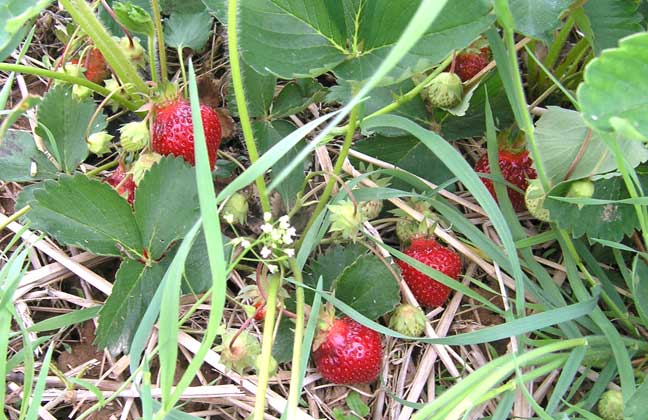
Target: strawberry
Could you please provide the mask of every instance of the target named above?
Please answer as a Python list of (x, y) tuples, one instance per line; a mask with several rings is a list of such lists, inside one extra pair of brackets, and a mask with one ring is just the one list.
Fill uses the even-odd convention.
[(347, 317), (333, 320), (325, 325), (318, 334), (313, 351), (313, 358), (319, 373), (329, 382), (340, 384), (350, 384), (369, 383), (375, 380), (380, 372), (382, 359), (382, 347), (380, 334)]
[[(439, 244), (434, 239), (417, 238), (413, 239), (410, 247), (406, 249), (404, 253), (409, 256), (442, 273), (451, 278), (458, 279), (461, 271), (461, 260), (459, 255), (453, 251)], [(445, 303), (450, 293), (450, 288), (429, 277), (403, 261), (398, 260), (398, 263), (405, 281), (420, 304), (427, 307), (440, 306)]]
[(459, 54), (455, 57), (455, 72), (463, 82), (465, 82), (471, 79), (476, 75), (488, 64), (489, 58), (489, 50), (486, 48), (477, 53), (473, 52), (466, 52)]
[[(195, 166), (193, 126), (191, 115), (191, 107), (188, 101), (181, 99), (176, 99), (157, 106), (155, 110), (155, 120), (153, 126), (153, 136), (152, 145), (153, 151), (163, 155), (170, 155), (181, 156), (188, 162)], [(215, 166), (217, 152), (221, 139), (221, 128), (218, 115), (211, 107), (202, 104), (200, 108), (211, 169)]]
[(257, 309), (256, 310), (254, 314), (254, 318), (256, 321), (260, 321), (264, 320), (265, 316), (265, 302), (261, 300), (256, 301), (253, 306)]
[(110, 176), (105, 179), (105, 182), (112, 186), (114, 189), (132, 205), (135, 197), (134, 197), (136, 186), (132, 176), (125, 171), (124, 165), (121, 162), (118, 167), (113, 172)]
[[(108, 79), (110, 72), (105, 59), (100, 50), (96, 48), (91, 48), (88, 52), (86, 57), (83, 60), (83, 67), (86, 69), (84, 75), (90, 82), (101, 84), (103, 80)], [(80, 63), (76, 58), (70, 62), (74, 64)]]
[[(499, 166), (504, 179), (524, 191), (529, 185), (528, 179), (536, 179), (536, 172), (532, 167), (532, 160), (529, 156), (528, 151), (516, 152), (500, 149), (499, 152)], [(516, 211), (522, 211), (525, 207), (524, 194), (509, 188), (507, 188), (508, 196)], [(479, 173), (490, 174), (488, 155), (484, 154), (475, 165), (474, 170)], [(493, 197), (496, 197), (493, 182), (489, 179), (482, 178), (482, 181)]]

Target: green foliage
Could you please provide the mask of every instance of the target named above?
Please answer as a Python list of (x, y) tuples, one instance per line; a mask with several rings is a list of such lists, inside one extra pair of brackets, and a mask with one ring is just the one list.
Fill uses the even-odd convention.
[(61, 85), (53, 88), (44, 97), (38, 108), (38, 126), (35, 131), (43, 140), (48, 150), (66, 173), (72, 174), (77, 167), (88, 155), (88, 150), (86, 142), (86, 135), (104, 130), (107, 124), (105, 115), (101, 112), (93, 119), (97, 106), (91, 99), (78, 102), (72, 95), (71, 88)]
[(3, 181), (24, 182), (35, 181), (54, 178), (59, 173), (57, 169), (37, 147), (33, 137), (30, 133), (24, 131), (14, 130), (9, 130), (0, 144), (0, 177)]
[(36, 16), (51, 3), (52, 0), (5, 0), (0, 8), (0, 60), (5, 60), (17, 46), (27, 34), (31, 26), (31, 23)]
[(190, 14), (183, 12), (173, 13), (165, 23), (164, 34), (165, 32), (165, 43), (169, 46), (175, 48), (189, 48), (195, 51), (201, 51), (205, 46), (210, 37), (213, 24), (213, 19), (208, 15), (203, 12)]
[(272, 118), (278, 119), (287, 117), (291, 115), (296, 114), (306, 109), (309, 105), (320, 102), (324, 99), (327, 91), (323, 86), (314, 79), (298, 79), (284, 85), (272, 104)]
[(553, 31), (559, 27), (561, 22), (560, 18), (564, 11), (574, 2), (570, 0), (547, 1), (527, 0), (510, 0), (510, 7), (515, 21), (516, 29), (520, 32), (527, 36), (539, 39), (550, 45), (553, 35)]
[(130, 31), (137, 33), (143, 33), (152, 37), (154, 30), (153, 23), (150, 12), (141, 7), (129, 2), (117, 2), (113, 5), (113, 9), (120, 23)]
[[(322, 290), (332, 290), (336, 281), (347, 267), (367, 252), (365, 248), (357, 244), (354, 244), (346, 246), (338, 245), (330, 248), (323, 254), (312, 261), (308, 270), (304, 274), (304, 283), (314, 288), (317, 284), (318, 279), (322, 276)], [(313, 292), (307, 289), (305, 292), (307, 302), (313, 301)]]
[(589, 0), (584, 5), (581, 13), (576, 15), (578, 19), (580, 27), (584, 30), (594, 49), (597, 55), (607, 48), (612, 48), (616, 47), (619, 40), (627, 36), (643, 30), (641, 26), (642, 16), (637, 12), (638, 2), (634, 0)]

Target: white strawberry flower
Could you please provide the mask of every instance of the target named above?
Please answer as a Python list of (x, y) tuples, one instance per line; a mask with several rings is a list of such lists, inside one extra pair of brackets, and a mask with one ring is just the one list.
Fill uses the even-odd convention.
[(278, 266), (273, 264), (268, 264), (267, 266), (269, 271), (273, 274), (277, 272), (278, 270)]
[(295, 253), (295, 250), (292, 248), (288, 248), (284, 250), (285, 254), (289, 257), (294, 257)]
[(271, 248), (270, 250), (267, 246), (264, 246), (260, 252), (262, 257), (266, 259), (272, 254)]
[(251, 247), (251, 242), (246, 239), (242, 239), (240, 243), (241, 247), (244, 247), (242, 248), (247, 249)]
[(263, 216), (263, 220), (266, 222), (269, 222), (271, 220), (272, 216), (273, 215), (269, 212), (264, 212)]

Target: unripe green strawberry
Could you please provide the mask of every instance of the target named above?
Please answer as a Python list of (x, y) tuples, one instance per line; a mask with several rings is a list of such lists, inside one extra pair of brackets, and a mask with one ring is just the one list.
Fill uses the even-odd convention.
[(597, 406), (600, 416), (605, 420), (623, 420), (624, 418), (623, 412), (624, 410), (622, 393), (620, 391), (612, 390), (608, 390), (602, 394), (601, 398), (598, 403)]
[(104, 131), (93, 133), (88, 137), (87, 143), (89, 151), (94, 154), (98, 156), (102, 156), (110, 151), (110, 146), (113, 136)]
[(156, 153), (153, 152), (149, 153), (142, 153), (134, 164), (129, 172), (132, 174), (134, 183), (138, 186), (144, 176), (153, 165), (161, 160), (162, 156)]
[(118, 39), (118, 44), (123, 51), (130, 60), (136, 65), (142, 67), (146, 64), (145, 59), (146, 55), (144, 49), (141, 44), (139, 38), (136, 37), (132, 38), (133, 42), (131, 46), (131, 40), (125, 36)]
[[(276, 374), (278, 368), (278, 364), (275, 358), (271, 356), (270, 359), (268, 369), (270, 378)], [(255, 368), (257, 371), (257, 375), (263, 367), (262, 366), (262, 357), (260, 353), (256, 358), (255, 363)]]
[(242, 373), (247, 369), (255, 367), (257, 359), (261, 352), (261, 347), (258, 339), (246, 331), (240, 331), (233, 329), (229, 329), (222, 334), (222, 345), (217, 346), (216, 350), (221, 352), (221, 361), (224, 365), (237, 372)]
[(328, 208), (331, 213), (331, 219), (332, 223), (330, 229), (331, 232), (341, 231), (343, 237), (347, 239), (351, 239), (355, 238), (362, 228), (363, 223), (366, 221), (366, 217), (360, 209), (357, 209), (353, 202), (349, 200), (340, 201), (340, 204), (328, 205)]
[(539, 179), (534, 179), (529, 181), (529, 184), (525, 192), (525, 202), (527, 209), (532, 216), (539, 220), (546, 222), (550, 222), (550, 212), (544, 207), (544, 203), (546, 195)]
[(394, 330), (402, 334), (413, 337), (418, 337), (424, 334), (423, 333), (425, 328), (426, 319), (425, 315), (421, 309), (412, 305), (406, 304), (400, 304), (394, 311), (389, 322), (389, 327)]
[(431, 107), (442, 108), (452, 108), (458, 105), (461, 101), (463, 97), (463, 86), (460, 78), (455, 73), (443, 72), (433, 79), (427, 87), (427, 98)]
[(234, 221), (241, 225), (247, 224), (247, 219), (249, 207), (247, 199), (243, 194), (239, 193), (234, 193), (229, 199), (221, 212), (224, 216), (230, 214), (233, 216)]
[(400, 218), (396, 223), (396, 234), (401, 244), (405, 244), (411, 242), (411, 240), (420, 235), (419, 228), (420, 223), (412, 219), (404, 218)]
[(145, 121), (135, 121), (123, 125), (120, 129), (121, 136), (120, 137), (120, 142), (124, 150), (128, 152), (136, 152), (143, 149), (149, 142), (150, 136), (148, 126)]
[[(592, 197), (594, 193), (595, 189), (595, 185), (591, 180), (587, 179), (583, 179), (572, 182), (568, 191), (566, 197), (575, 198), (581, 198), (588, 199)], [(578, 204), (579, 209), (583, 207), (583, 204)]]
[(362, 202), (361, 209), (368, 220), (374, 219), (378, 217), (383, 208), (383, 204), (382, 200), (371, 200), (363, 203)]

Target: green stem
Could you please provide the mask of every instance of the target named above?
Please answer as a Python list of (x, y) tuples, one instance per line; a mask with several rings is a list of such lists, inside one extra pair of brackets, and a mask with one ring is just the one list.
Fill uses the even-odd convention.
[(333, 171), (334, 176), (331, 176), (317, 206), (309, 220), (296, 246), (296, 249), (300, 247), (304, 238), (306, 237), (308, 232), (312, 227), (313, 223), (324, 209), (330, 197), (337, 178), (341, 173), (344, 162), (347, 158), (350, 147), (351, 147), (358, 120), (358, 106), (353, 108), (350, 114), (348, 128), (346, 132), (344, 143), (340, 152)]
[[(112, 91), (102, 86), (94, 83), (82, 77), (77, 77), (69, 75), (65, 73), (29, 66), (5, 63), (0, 63), (0, 71), (15, 72), (26, 74), (31, 74), (57, 80), (59, 80), (87, 87), (93, 91), (105, 96), (109, 95)], [(122, 96), (115, 93), (112, 98), (121, 105), (130, 110), (133, 111), (137, 110), (141, 104), (131, 102)]]
[(155, 28), (155, 34), (158, 44), (158, 52), (160, 67), (160, 74), (162, 82), (166, 82), (168, 77), (167, 68), (166, 52), (165, 48), (161, 14), (158, 0), (151, 0), (151, 6), (153, 14), (153, 20)]
[(17, 211), (6, 219), (3, 223), (0, 223), (0, 231), (4, 230), (9, 224), (15, 221), (21, 217), (25, 214), (31, 209), (30, 205), (26, 205), (26, 206)]
[(155, 41), (154, 34), (147, 35), (147, 48), (148, 52), (149, 68), (151, 75), (152, 81), (157, 85), (159, 82), (159, 77), (157, 71), (156, 65), (155, 48)]
[[(289, 394), (287, 402), (287, 419), (297, 418), (297, 411), (300, 393), (302, 379), (300, 376), (300, 371), (303, 340), (304, 338), (304, 291), (301, 286), (297, 285), (295, 294), (296, 300), (296, 313), (293, 350), (292, 363), (292, 368)], [(290, 262), (291, 268), (297, 284), (303, 284), (303, 279), (301, 269), (299, 268), (295, 259), (291, 257)]]
[(118, 160), (114, 160), (91, 170), (86, 173), (87, 176), (90, 177), (94, 176), (100, 173), (105, 170), (110, 169), (118, 165)]
[[(233, 87), (245, 144), (252, 165), (259, 159), (259, 155), (256, 146), (252, 127), (247, 107), (242, 77), (238, 48), (238, 35), (237, 31), (238, 19), (238, 7), (237, 0), (228, 0), (228, 23), (227, 30), (228, 34), (229, 56)], [(266, 184), (262, 175), (255, 180), (259, 194), (262, 208), (264, 212), (270, 212), (271, 208), (266, 190)]]
[(178, 58), (180, 63), (180, 67), (182, 76), (183, 85), (183, 89), (185, 96), (188, 96), (188, 80), (185, 67), (184, 62), (182, 47), (178, 47), (177, 50)]
[(136, 68), (105, 28), (97, 18), (89, 4), (84, 0), (60, 0), (60, 2), (76, 23), (93, 41), (95, 45), (101, 52), (108, 63), (123, 84), (132, 84), (139, 93), (148, 93), (148, 88), (145, 82), (139, 74)]
[(515, 71), (518, 67), (518, 60), (513, 31), (505, 28), (504, 33), (506, 47), (512, 67), (514, 94), (516, 101), (524, 107), (521, 108), (525, 110), (522, 114), (521, 128), (525, 131), (533, 159), (536, 165), (536, 171), (545, 191), (550, 191), (550, 183), (545, 171), (544, 167), (535, 138), (533, 122), (527, 108), (528, 107), (523, 87), (521, 76), (519, 71)]
[(268, 382), (269, 382), (270, 366), (274, 332), (274, 327), (276, 311), (276, 302), (281, 276), (277, 275), (270, 275), (268, 278), (268, 284), (265, 316), (263, 330), (261, 357), (259, 367), (256, 399), (253, 420), (264, 420), (265, 406)]

